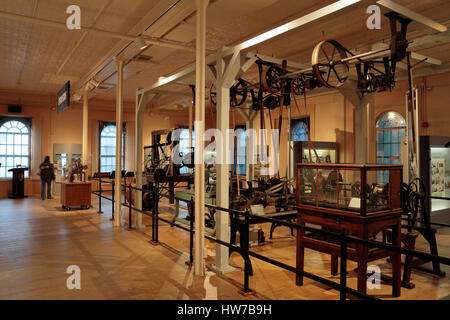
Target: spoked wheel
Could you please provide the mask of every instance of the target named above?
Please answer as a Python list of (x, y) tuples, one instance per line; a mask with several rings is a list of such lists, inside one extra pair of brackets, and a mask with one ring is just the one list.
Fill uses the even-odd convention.
[(344, 47), (334, 40), (325, 40), (316, 45), (313, 51), (312, 58), (312, 66), (315, 74), (319, 81), (326, 87), (333, 88), (342, 86), (348, 77), (349, 65), (345, 62), (340, 61), (348, 56)]
[(230, 106), (235, 107), (242, 105), (246, 100), (247, 96), (247, 90), (245, 81), (243, 79), (239, 78), (237, 83), (230, 88)]
[(282, 69), (276, 65), (272, 65), (267, 68), (264, 69), (261, 75), (262, 85), (265, 91), (272, 94), (279, 93), (285, 86), (285, 82), (284, 80), (279, 78), (283, 73)]
[[(239, 78), (237, 83), (230, 88), (230, 106), (232, 107), (236, 107), (241, 105), (246, 101), (247, 95), (247, 89), (245, 81), (243, 79)], [(211, 104), (215, 106), (217, 105), (216, 95), (216, 89), (214, 85), (215, 84), (212, 84), (209, 91), (209, 96)]]
[(303, 95), (305, 92), (305, 86), (304, 81), (303, 79), (299, 77), (300, 78), (296, 78), (291, 81), (291, 91), (297, 96)]
[(216, 90), (214, 84), (212, 83), (210, 88), (209, 91), (209, 95), (210, 103), (215, 106), (216, 106), (217, 102), (216, 104)]

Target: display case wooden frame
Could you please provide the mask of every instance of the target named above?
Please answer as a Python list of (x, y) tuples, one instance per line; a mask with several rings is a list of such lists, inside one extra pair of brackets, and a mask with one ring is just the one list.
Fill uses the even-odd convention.
[[(392, 229), (394, 246), (400, 246), (400, 240), (402, 205), (401, 185), (402, 181), (402, 165), (358, 164), (302, 164), (297, 164), (297, 206), (298, 216), (297, 221), (299, 225), (311, 224), (319, 226), (324, 230), (341, 233), (342, 231), (360, 238), (369, 240), (384, 230)], [(340, 176), (338, 172), (348, 170), (359, 171), (360, 185), (360, 210), (339, 207), (339, 181), (336, 185), (337, 189), (337, 196), (336, 208), (320, 205), (317, 196), (315, 203), (302, 203), (300, 196), (301, 191), (306, 187), (302, 181), (300, 173), (302, 169), (317, 170), (315, 182), (317, 185), (314, 190), (319, 193), (318, 182), (318, 176), (319, 170), (330, 170), (336, 172), (337, 181)], [(400, 254), (370, 247), (364, 244), (349, 244), (347, 252), (348, 259), (358, 262), (358, 291), (366, 293), (367, 289), (367, 266), (368, 262), (390, 256), (392, 260), (392, 294), (396, 297), (400, 296), (401, 269)], [(306, 234), (300, 228), (297, 233), (297, 269), (304, 270), (304, 249), (307, 248), (326, 253), (331, 254), (331, 275), (337, 275), (338, 259), (340, 255), (340, 243), (327, 238)], [(389, 172), (389, 178), (387, 207), (367, 213), (367, 172), (381, 170)], [(303, 275), (296, 275), (296, 285), (303, 285)]]

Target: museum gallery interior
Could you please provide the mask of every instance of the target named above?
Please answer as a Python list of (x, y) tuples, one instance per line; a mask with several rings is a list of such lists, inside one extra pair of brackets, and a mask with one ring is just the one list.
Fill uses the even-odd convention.
[(450, 1), (433, 0), (317, 0), (93, 0), (0, 0), (0, 299), (58, 299), (241, 300), (450, 300)]

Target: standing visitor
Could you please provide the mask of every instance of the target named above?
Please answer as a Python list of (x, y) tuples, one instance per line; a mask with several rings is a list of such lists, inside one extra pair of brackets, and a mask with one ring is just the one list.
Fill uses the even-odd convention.
[(52, 163), (50, 163), (50, 161), (49, 156), (46, 156), (44, 160), (45, 161), (41, 163), (39, 167), (40, 171), (39, 173), (41, 180), (41, 199), (45, 201), (45, 190), (47, 190), (47, 199), (52, 199), (51, 194), (51, 184), (52, 180), (55, 180), (54, 167)]

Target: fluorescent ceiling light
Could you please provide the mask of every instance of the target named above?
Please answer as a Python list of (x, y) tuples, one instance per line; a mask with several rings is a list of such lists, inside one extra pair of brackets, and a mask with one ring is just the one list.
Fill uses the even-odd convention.
[(356, 3), (360, 2), (360, 0), (339, 0), (327, 6), (285, 24), (275, 28), (255, 37), (248, 40), (235, 47), (241, 50), (254, 46), (260, 43), (280, 35), (284, 33), (328, 15), (350, 6)]

